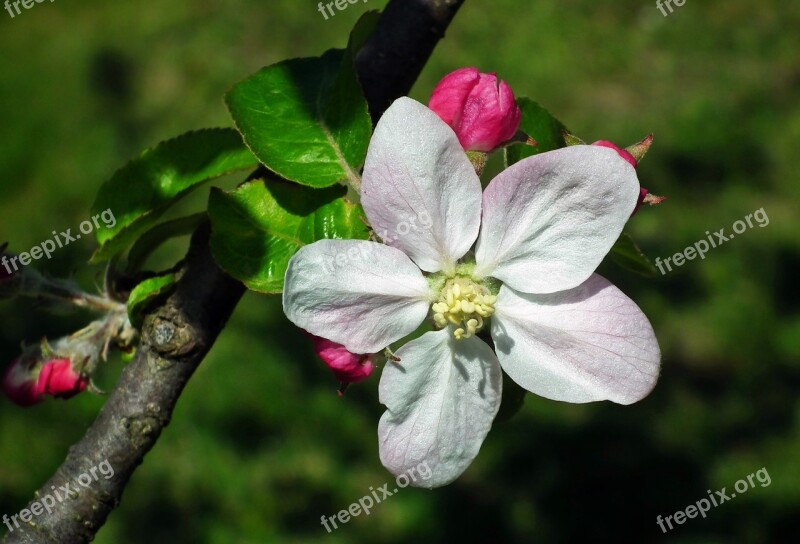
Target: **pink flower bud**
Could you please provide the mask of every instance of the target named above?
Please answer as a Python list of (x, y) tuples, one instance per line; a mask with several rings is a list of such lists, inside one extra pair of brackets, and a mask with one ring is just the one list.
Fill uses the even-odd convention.
[[(613, 149), (625, 160), (635, 168), (638, 168), (638, 159), (628, 149), (633, 149), (641, 159), (644, 156), (652, 143), (653, 139), (651, 134), (642, 141), (627, 149), (622, 149), (610, 141), (597, 141), (591, 145), (601, 146)], [(658, 197), (654, 195), (648, 195), (649, 191), (644, 188), (640, 188), (640, 194), (632, 215), (636, 214), (639, 209), (644, 202), (648, 202), (648, 204), (652, 205), (661, 203), (667, 197)]]
[(434, 90), (428, 106), (454, 130), (464, 150), (490, 152), (512, 138), (517, 133), (521, 119), (521, 112), (516, 103), (513, 92), (506, 82), (499, 81), (495, 73), (480, 73), (476, 68), (466, 67), (455, 71), (444, 77)]
[(374, 369), (374, 365), (369, 356), (351, 353), (343, 346), (332, 341), (309, 334), (306, 335), (314, 342), (314, 350), (322, 360), (333, 372), (338, 381), (344, 384), (360, 382), (370, 376)]
[(71, 398), (85, 390), (88, 384), (88, 380), (83, 377), (72, 368), (72, 362), (68, 359), (54, 359), (45, 363), (41, 370), (37, 384), (36, 391), (43, 395), (49, 395), (58, 398), (67, 399)]
[(23, 407), (29, 407), (39, 403), (43, 400), (43, 396), (37, 390), (37, 385), (38, 373), (22, 364), (22, 358), (17, 358), (7, 369), (5, 373), (2, 385), (3, 391), (8, 398), (16, 404)]
[(32, 406), (43, 401), (46, 395), (64, 399), (68, 399), (85, 390), (88, 385), (89, 381), (73, 370), (70, 359), (63, 358), (50, 360), (41, 365), (38, 361), (41, 354), (36, 352), (18, 358), (10, 365), (6, 371), (2, 385), (3, 391), (14, 403), (24, 407)]

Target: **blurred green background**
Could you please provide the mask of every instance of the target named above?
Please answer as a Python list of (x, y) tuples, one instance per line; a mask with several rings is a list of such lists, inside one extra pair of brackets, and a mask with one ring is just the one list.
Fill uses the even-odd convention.
[[(468, 0), (414, 90), (413, 96), (426, 102), (433, 85), (447, 72), (467, 64), (498, 72), (519, 94), (535, 98), (585, 140), (609, 139), (625, 146), (654, 131), (657, 143), (638, 170), (643, 185), (670, 200), (638, 214), (629, 227), (647, 254), (664, 258), (763, 207), (770, 225), (757, 227), (664, 277), (644, 279), (611, 267), (603, 272), (638, 302), (653, 323), (663, 351), (663, 374), (653, 394), (634, 406), (562, 404), (528, 396), (523, 411), (508, 423), (495, 425), (475, 463), (454, 485), (435, 491), (406, 489), (328, 536), (319, 523), (390, 479), (377, 455), (377, 374), (339, 399), (333, 378), (283, 316), (278, 299), (249, 294), (182, 397), (171, 425), (131, 481), (121, 505), (98, 535), (97, 543), (438, 542), (792, 542), (800, 530), (800, 286), (800, 179), (796, 166), (800, 136), (800, 4), (795, 0), (691, 0), (665, 18), (651, 1), (536, 0)], [(230, 86), (264, 65), (345, 45), (348, 30), (365, 10), (381, 8), (386, 1), (359, 3), (325, 21), (312, 0), (172, 0), (168, 2), (59, 2), (38, 4), (14, 19), (0, 11), (0, 239), (19, 252), (86, 219), (97, 188), (125, 161), (156, 142), (191, 129), (230, 125), (221, 97)], [(103, 397), (85, 394), (67, 403), (52, 401), (26, 411), (0, 399), (0, 514), (16, 514), (57, 467), (102, 406)], [(47, 317), (19, 300), (1, 305), (0, 358), (10, 362), (22, 341), (66, 334), (80, 327), (89, 316)], [(757, 487), (662, 536), (655, 517), (668, 515), (766, 466), (772, 484)], [(87, 289), (99, 282), (101, 271), (84, 265), (94, 246), (86, 239), (59, 252), (40, 268), (56, 275), (75, 275)], [(115, 359), (100, 375), (100, 386), (111, 389), (123, 363)], [(186, 239), (168, 245), (158, 257), (166, 263), (183, 255)], [(204, 189), (175, 213), (199, 210), (208, 194)]]

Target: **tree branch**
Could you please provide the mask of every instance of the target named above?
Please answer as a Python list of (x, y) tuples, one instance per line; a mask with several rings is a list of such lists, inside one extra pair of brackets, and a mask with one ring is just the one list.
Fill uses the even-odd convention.
[(386, 7), (373, 34), (356, 56), (356, 65), (373, 120), (377, 121), (395, 99), (408, 94), (418, 77), (464, 0), (393, 0)]
[[(176, 290), (163, 304), (148, 315), (143, 326), (141, 343), (135, 359), (126, 368), (96, 420), (81, 440), (71, 448), (65, 461), (50, 480), (39, 489), (29, 508), (39, 500), (69, 486), (69, 490), (80, 489), (78, 494), (55, 504), (51, 509), (9, 533), (3, 541), (9, 544), (66, 542), (78, 544), (91, 541), (121, 500), (126, 484), (169, 422), (180, 394), (224, 327), (245, 291), (241, 283), (226, 275), (214, 262), (209, 247), (210, 224), (204, 224), (194, 233)], [(356, 58), (357, 69), (375, 122), (395, 98), (408, 93), (444, 32), (464, 0), (392, 0), (385, 9), (375, 31)], [(86, 489), (75, 483), (81, 475), (88, 474), (107, 460), (115, 474), (111, 479), (97, 478)]]

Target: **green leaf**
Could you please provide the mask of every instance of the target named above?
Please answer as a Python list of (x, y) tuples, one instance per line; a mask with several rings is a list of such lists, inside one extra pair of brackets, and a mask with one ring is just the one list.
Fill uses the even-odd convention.
[(656, 269), (633, 240), (629, 234), (623, 232), (610, 251), (610, 259), (616, 264), (621, 267), (646, 277), (654, 277), (656, 274)]
[(110, 210), (117, 222), (113, 227), (96, 229), (95, 234), (100, 246), (90, 261), (96, 263), (104, 261), (122, 252), (144, 232), (150, 228), (169, 207), (204, 181), (235, 171), (254, 167), (259, 164), (243, 143), (240, 135), (234, 129), (209, 129), (188, 133), (163, 143), (145, 152), (118, 171), (101, 188), (92, 209), (93, 216)]
[(129, 273), (139, 270), (149, 256), (165, 242), (170, 239), (192, 234), (201, 223), (209, 216), (204, 212), (196, 214), (176, 219), (158, 224), (146, 232), (137, 240), (129, 251), (126, 269)]
[(131, 293), (128, 300), (128, 312), (132, 325), (137, 328), (141, 328), (146, 312), (155, 304), (165, 299), (172, 291), (176, 285), (178, 280), (177, 274), (172, 273), (167, 274), (147, 279), (136, 286)]
[(363, 239), (368, 238), (368, 229), (363, 219), (364, 213), (360, 205), (350, 203), (342, 197), (347, 190), (342, 186), (316, 190), (287, 182), (255, 180), (247, 183), (228, 193), (215, 188), (211, 192), (208, 209), (212, 224), (211, 248), (216, 261), (227, 273), (243, 282), (251, 290), (267, 293), (282, 292), (285, 273), (290, 259), (302, 246), (324, 238)]
[(521, 97), (516, 100), (522, 112), (520, 130), (537, 140), (538, 146), (514, 145), (505, 148), (506, 164), (509, 166), (527, 157), (564, 147), (566, 145), (563, 134), (565, 127), (562, 123), (536, 102), (526, 97)]
[(340, 50), (330, 50), (321, 57), (292, 59), (267, 67), (234, 87), (226, 97), (227, 106), (247, 145), (265, 166), (282, 177), (312, 187), (321, 188), (340, 183), (359, 188), (360, 182), (358, 172), (364, 162), (372, 128), (367, 106), (357, 79), (350, 52)]

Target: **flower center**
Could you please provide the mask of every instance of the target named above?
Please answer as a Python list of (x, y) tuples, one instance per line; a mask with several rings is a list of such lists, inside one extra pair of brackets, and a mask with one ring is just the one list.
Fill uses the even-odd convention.
[(439, 300), (432, 305), (434, 323), (442, 329), (452, 323), (457, 327), (453, 332), (454, 337), (459, 340), (472, 337), (484, 327), (485, 319), (494, 315), (497, 296), (490, 294), (488, 289), (470, 279), (457, 277), (447, 280), (441, 292)]

